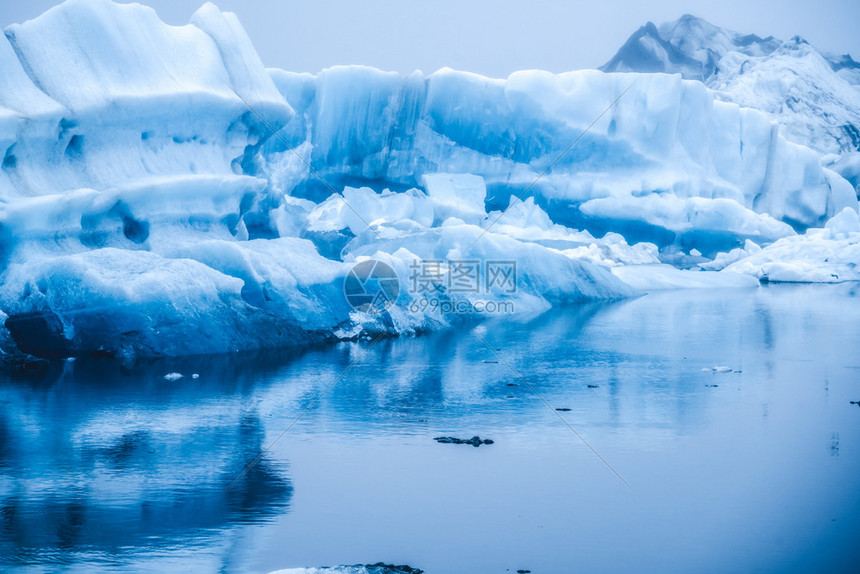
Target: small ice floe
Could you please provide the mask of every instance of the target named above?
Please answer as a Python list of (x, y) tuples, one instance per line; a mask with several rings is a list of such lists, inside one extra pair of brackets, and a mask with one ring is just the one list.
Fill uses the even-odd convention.
[(178, 372), (172, 372), (167, 374), (162, 377), (166, 380), (171, 381), (175, 381), (180, 379), (184, 377), (184, 375)]
[(722, 373), (728, 373), (734, 370), (727, 366), (714, 366), (710, 368), (704, 368), (701, 370), (705, 372)]

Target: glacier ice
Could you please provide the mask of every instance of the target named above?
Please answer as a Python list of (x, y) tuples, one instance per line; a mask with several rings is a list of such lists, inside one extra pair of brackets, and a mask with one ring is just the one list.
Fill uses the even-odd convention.
[(641, 264), (612, 267), (612, 272), (626, 283), (635, 288), (645, 291), (685, 288), (744, 288), (757, 287), (759, 283), (757, 279), (741, 272), (729, 271), (724, 272), (706, 271), (695, 271), (677, 268), (667, 264)]
[(775, 282), (816, 282), (831, 283), (860, 280), (860, 220), (856, 211), (846, 208), (828, 222), (823, 229), (810, 229), (805, 234), (783, 238), (725, 267), (725, 272), (744, 273), (759, 279)]
[[(0, 43), (0, 315), (0, 349), (51, 356), (99, 353), (131, 357), (249, 350), (384, 333), (416, 333), (486, 316), (489, 302), (522, 313), (543, 312), (556, 302), (620, 298), (659, 288), (756, 285), (756, 280), (830, 280), (855, 278), (857, 201), (852, 185), (830, 168), (847, 173), (850, 160), (823, 161), (816, 151), (787, 141), (769, 115), (720, 100), (702, 83), (664, 74), (521, 71), (501, 80), (450, 70), (402, 75), (360, 66), (334, 67), (313, 75), (265, 68), (236, 17), (205, 3), (185, 26), (167, 26), (147, 7), (101, 0), (70, 0), (33, 20), (8, 27)], [(479, 293), (421, 293), (408, 288), (418, 262), (439, 261), (450, 278), (453, 261), (516, 261), (517, 289), (494, 287)], [(403, 286), (394, 305), (380, 315), (352, 309), (343, 293), (343, 279), (354, 264), (370, 259), (389, 264)], [(709, 271), (680, 270), (665, 263), (703, 266)], [(487, 268), (481, 266), (478, 279), (489, 286)]]
[[(750, 210), (768, 213), (800, 230), (822, 224), (845, 206), (856, 206), (856, 199), (840, 179), (821, 168), (817, 153), (785, 141), (768, 115), (719, 101), (702, 84), (662, 75), (605, 74), (587, 70), (556, 75), (537, 71), (519, 72), (502, 81), (445, 69), (425, 77), (420, 72), (404, 77), (361, 67), (334, 67), (314, 76), (273, 71), (271, 75), (286, 97), (302, 94), (294, 103), (297, 117), (281, 131), (290, 146), (312, 143), (311, 166), (336, 187), (361, 183), (376, 188), (421, 186), (426, 173), (469, 173), (485, 179), (489, 207), (506, 206), (511, 196), (534, 196), (560, 223), (604, 233), (614, 220), (579, 209), (591, 200), (608, 198), (624, 200), (650, 195), (668, 195), (680, 198), (731, 199)], [(632, 226), (628, 238), (670, 244), (679, 238), (670, 226)], [(314, 200), (321, 200), (331, 192), (310, 177), (285, 192)], [(561, 154), (627, 87), (628, 93), (588, 131), (569, 153)], [(725, 225), (714, 229), (740, 242), (757, 234), (734, 236)], [(282, 152), (285, 144), (273, 137), (265, 146), (273, 152)]]
[(468, 223), (477, 223), (485, 217), (485, 208), (486, 188), (483, 178), (470, 174), (424, 173), (421, 178), (421, 183), (432, 203), (434, 208), (434, 219), (437, 225), (452, 217)]

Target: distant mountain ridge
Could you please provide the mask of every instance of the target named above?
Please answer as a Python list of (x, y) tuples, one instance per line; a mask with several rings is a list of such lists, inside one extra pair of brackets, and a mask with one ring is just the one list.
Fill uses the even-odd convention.
[(753, 34), (744, 35), (718, 27), (700, 18), (687, 14), (675, 21), (657, 26), (650, 21), (633, 34), (611, 60), (599, 69), (608, 72), (648, 72), (681, 73), (684, 78), (706, 82), (716, 71), (719, 60), (728, 52), (735, 51), (751, 56), (763, 56), (771, 53), (782, 43), (771, 36), (763, 38)]
[(798, 35), (785, 42), (771, 36), (763, 37), (731, 31), (691, 15), (685, 15), (675, 21), (658, 25), (649, 22), (633, 33), (612, 59), (599, 69), (608, 72), (648, 72), (679, 73), (686, 79), (699, 80), (715, 91), (718, 98), (771, 113), (779, 122), (786, 137), (824, 153), (843, 154), (860, 151), (860, 64), (847, 54), (839, 56), (820, 52)]
[[(734, 51), (753, 57), (762, 57), (772, 54), (785, 42), (771, 36), (763, 38), (755, 34), (743, 34), (719, 27), (701, 18), (686, 13), (675, 21), (662, 24), (658, 27), (650, 21), (634, 32), (614, 57), (598, 69), (607, 72), (650, 72), (681, 73), (685, 79), (694, 79), (706, 82), (717, 69), (719, 60), (729, 52)], [(860, 85), (860, 62), (854, 61), (850, 54), (837, 55), (821, 52), (822, 56), (827, 62), (831, 69), (852, 85)], [(806, 42), (799, 36), (794, 36), (792, 42)]]

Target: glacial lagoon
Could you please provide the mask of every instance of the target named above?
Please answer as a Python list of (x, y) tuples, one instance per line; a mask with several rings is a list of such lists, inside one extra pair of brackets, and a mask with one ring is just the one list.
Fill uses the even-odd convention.
[[(860, 284), (772, 285), (759, 288), (667, 291), (623, 301), (562, 307), (536, 317), (499, 317), (472, 327), (413, 337), (343, 343), (295, 352), (196, 357), (129, 365), (103, 359), (56, 363), (46, 372), (24, 377), (4, 375), (0, 383), (0, 566), (5, 571), (270, 572), (279, 569), (387, 562), (445, 574), (530, 571), (535, 574), (582, 572), (845, 572), (854, 568), (860, 555), (860, 404), (860, 318)], [(434, 442), (437, 436), (477, 436), (495, 441), (478, 447)]]

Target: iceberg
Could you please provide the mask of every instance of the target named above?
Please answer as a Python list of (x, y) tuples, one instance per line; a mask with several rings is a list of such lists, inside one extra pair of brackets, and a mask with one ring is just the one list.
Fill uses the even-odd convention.
[[(702, 83), (664, 74), (525, 71), (500, 80), (452, 70), (402, 75), (360, 66), (334, 67), (313, 75), (265, 68), (236, 16), (205, 3), (184, 26), (166, 26), (149, 7), (102, 0), (68, 0), (33, 20), (8, 27), (0, 43), (0, 313), (0, 350), (59, 358), (93, 353), (129, 358), (244, 351), (381, 335), (410, 335), (500, 313), (540, 313), (561, 302), (630, 297), (650, 289), (712, 285), (747, 286), (790, 275), (773, 267), (827, 258), (843, 281), (856, 263), (851, 215), (858, 207), (852, 184), (822, 165), (818, 152), (784, 140), (767, 114), (721, 101)], [(345, 278), (358, 269), (387, 269), (399, 287), (369, 308), (351, 304)], [(670, 267), (681, 261), (714, 266), (706, 272)], [(822, 281), (829, 268), (802, 276)], [(357, 277), (362, 289), (380, 277)]]
[(805, 234), (783, 238), (724, 267), (726, 272), (743, 273), (764, 281), (784, 282), (835, 283), (846, 281), (860, 281), (860, 219), (855, 211), (846, 208), (828, 222), (823, 229), (810, 229)]

